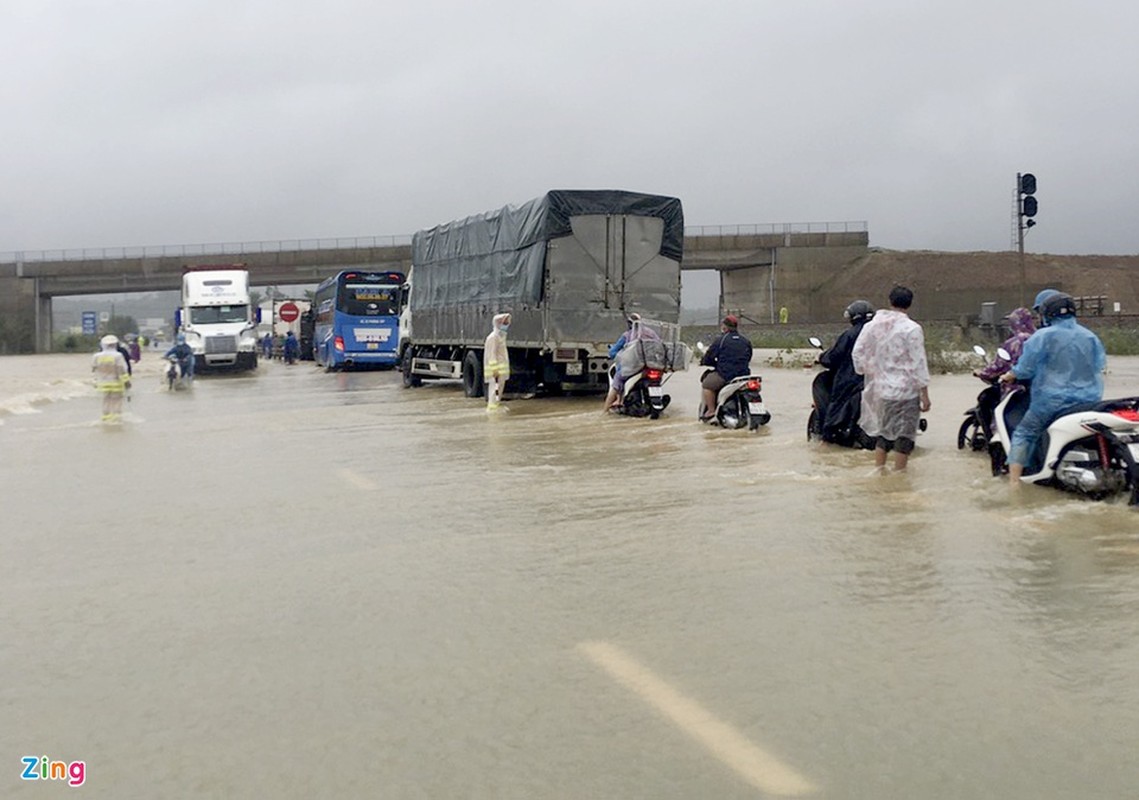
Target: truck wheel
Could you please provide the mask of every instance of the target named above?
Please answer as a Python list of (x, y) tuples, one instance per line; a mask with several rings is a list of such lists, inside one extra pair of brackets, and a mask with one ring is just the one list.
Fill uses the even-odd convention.
[(462, 367), (462, 382), (465, 395), (470, 398), (478, 398), (484, 396), (485, 388), (483, 378), (483, 367), (481, 355), (478, 351), (471, 350), (466, 353)]
[(401, 360), (401, 368), (403, 384), (405, 388), (412, 388), (419, 387), (422, 383), (421, 378), (412, 374), (412, 367), (413, 351), (411, 347), (406, 347)]

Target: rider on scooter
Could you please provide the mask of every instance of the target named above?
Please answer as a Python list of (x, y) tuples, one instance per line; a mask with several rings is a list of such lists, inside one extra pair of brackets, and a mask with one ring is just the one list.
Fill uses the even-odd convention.
[(701, 420), (711, 419), (715, 411), (717, 394), (728, 382), (737, 377), (748, 374), (753, 351), (750, 341), (738, 333), (738, 317), (729, 314), (722, 320), (720, 336), (707, 350), (701, 360), (701, 365), (714, 367), (715, 371), (708, 374), (702, 381), (704, 411)]
[(844, 311), (844, 318), (850, 322), (851, 328), (841, 334), (831, 348), (820, 354), (818, 362), (833, 373), (830, 396), (826, 406), (825, 418), (821, 420), (822, 439), (829, 442), (844, 441), (852, 438), (850, 432), (858, 423), (864, 378), (854, 370), (851, 353), (859, 335), (866, 322), (874, 316), (874, 308), (868, 301), (860, 299), (852, 302)]
[(1037, 444), (1050, 423), (1072, 406), (1101, 401), (1103, 394), (1103, 372), (1107, 366), (1104, 345), (1096, 335), (1076, 322), (1076, 308), (1072, 296), (1057, 293), (1041, 303), (1042, 328), (1027, 340), (1017, 363), (1001, 377), (1001, 381), (1032, 380), (1029, 408), (1013, 432), (1008, 459), (1010, 483), (1017, 487), (1028, 463), (1036, 458)]
[(164, 354), (164, 358), (168, 358), (172, 357), (176, 358), (180, 369), (180, 374), (183, 379), (192, 380), (194, 373), (194, 355), (192, 349), (186, 342), (186, 338), (184, 333), (178, 333), (176, 339), (176, 344)]

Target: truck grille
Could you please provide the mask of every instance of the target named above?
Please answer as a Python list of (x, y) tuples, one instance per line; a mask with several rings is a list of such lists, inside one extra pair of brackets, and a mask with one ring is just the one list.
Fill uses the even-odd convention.
[(231, 354), (236, 352), (236, 336), (213, 336), (205, 338), (205, 354)]

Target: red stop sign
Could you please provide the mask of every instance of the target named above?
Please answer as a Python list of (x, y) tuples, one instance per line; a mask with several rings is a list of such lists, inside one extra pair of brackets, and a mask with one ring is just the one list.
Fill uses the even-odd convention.
[(298, 319), (300, 315), (300, 311), (297, 305), (291, 302), (286, 302), (281, 305), (278, 310), (279, 319), (284, 322), (290, 323)]

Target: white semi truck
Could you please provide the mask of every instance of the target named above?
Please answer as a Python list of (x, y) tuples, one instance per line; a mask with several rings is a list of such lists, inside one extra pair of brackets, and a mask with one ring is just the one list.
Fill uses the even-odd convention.
[(249, 274), (242, 264), (229, 265), (202, 265), (185, 267), (182, 282), (182, 305), (176, 314), (176, 330), (185, 334), (187, 344), (193, 349), (195, 360), (195, 372), (221, 368), (247, 370), (257, 368), (257, 327), (259, 312), (250, 305)]

